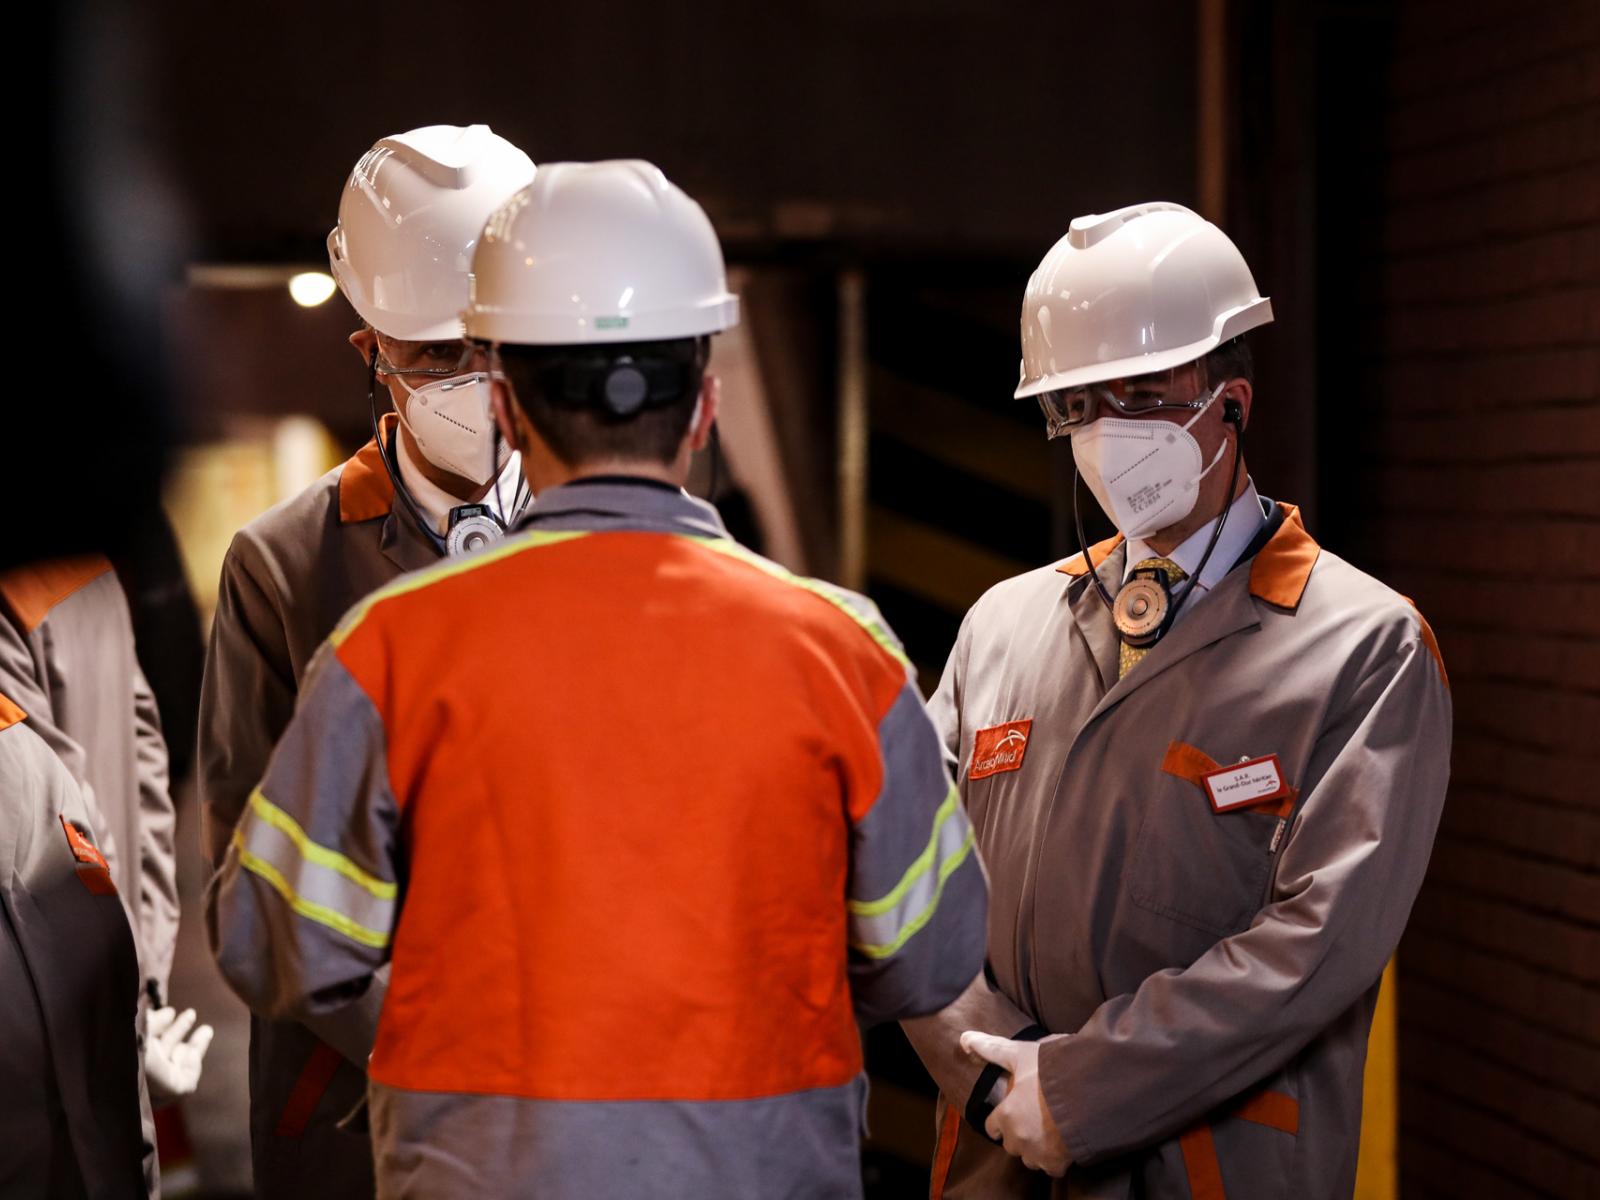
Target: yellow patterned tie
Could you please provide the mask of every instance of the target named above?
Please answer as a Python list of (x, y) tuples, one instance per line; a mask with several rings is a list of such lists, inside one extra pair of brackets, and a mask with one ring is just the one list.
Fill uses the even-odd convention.
[[(1134, 571), (1145, 569), (1159, 569), (1166, 574), (1170, 585), (1175, 585), (1187, 578), (1187, 573), (1177, 564), (1168, 558), (1155, 557), (1144, 559), (1135, 564)], [(1151, 647), (1134, 647), (1119, 641), (1119, 679), (1125, 676), (1148, 652)]]

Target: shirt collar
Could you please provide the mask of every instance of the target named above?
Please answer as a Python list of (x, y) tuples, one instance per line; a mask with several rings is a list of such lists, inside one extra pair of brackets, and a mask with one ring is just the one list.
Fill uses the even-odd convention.
[[(426, 477), (410, 454), (405, 438), (397, 434), (393, 440), (400, 473), (419, 510), (436, 532), (442, 535), (448, 532), (449, 514), (453, 508), (472, 502), (462, 500), (441, 488)], [(501, 518), (506, 519), (501, 505), (511, 505), (520, 485), (520, 455), (513, 450), (495, 483), (479, 503), (485, 504)]]
[(576, 481), (542, 491), (513, 527), (517, 530), (636, 530), (682, 534), (723, 539), (729, 536), (715, 507), (675, 487), (645, 478), (609, 477)]
[[(1247, 481), (1247, 487), (1230, 507), (1216, 547), (1198, 583), (1203, 590), (1210, 591), (1230, 571), (1260, 530), (1267, 519), (1252, 481)], [(1199, 566), (1217, 522), (1213, 520), (1195, 531), (1168, 555), (1160, 555), (1142, 538), (1129, 539), (1123, 577), (1125, 581), (1137, 563), (1148, 558), (1165, 557), (1174, 562), (1191, 577)]]

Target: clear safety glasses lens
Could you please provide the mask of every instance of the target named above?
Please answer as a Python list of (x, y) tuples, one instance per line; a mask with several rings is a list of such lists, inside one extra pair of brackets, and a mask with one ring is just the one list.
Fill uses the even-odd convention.
[(1193, 411), (1204, 407), (1210, 396), (1202, 385), (1196, 394), (1192, 370), (1177, 368), (1166, 372), (1046, 392), (1037, 397), (1047, 422), (1047, 433), (1050, 438), (1063, 436), (1097, 418), (1104, 408), (1127, 417), (1163, 410)]
[(1053, 439), (1063, 436), (1069, 436), (1073, 429), (1084, 424), (1092, 402), (1085, 387), (1044, 392), (1036, 397), (1047, 424), (1047, 439)]
[(375, 367), (379, 373), (392, 375), (443, 378), (465, 373), (471, 369), (480, 349), (473, 344), (452, 342), (412, 347), (385, 345), (381, 341)]

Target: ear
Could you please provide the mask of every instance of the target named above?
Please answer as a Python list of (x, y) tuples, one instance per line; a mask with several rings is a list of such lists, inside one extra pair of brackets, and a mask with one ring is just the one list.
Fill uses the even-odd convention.
[(690, 450), (696, 452), (703, 450), (709, 441), (720, 407), (720, 379), (707, 371), (703, 376), (699, 399), (699, 413), (688, 432)]
[(1224, 406), (1224, 414), (1232, 406), (1237, 406), (1240, 416), (1234, 428), (1240, 433), (1248, 426), (1253, 396), (1253, 386), (1249, 381), (1242, 378), (1235, 378), (1229, 381), (1219, 397)]
[(364, 364), (371, 365), (377, 352), (377, 341), (375, 332), (369, 326), (364, 326), (350, 334), (348, 340), (361, 356)]

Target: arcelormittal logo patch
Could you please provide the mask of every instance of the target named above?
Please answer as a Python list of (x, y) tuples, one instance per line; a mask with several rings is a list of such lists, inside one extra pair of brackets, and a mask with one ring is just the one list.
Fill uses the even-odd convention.
[(1032, 722), (1031, 718), (1011, 722), (978, 731), (975, 738), (973, 755), (968, 774), (968, 780), (978, 780), (1001, 772), (1017, 770), (1022, 766), (1027, 747)]

